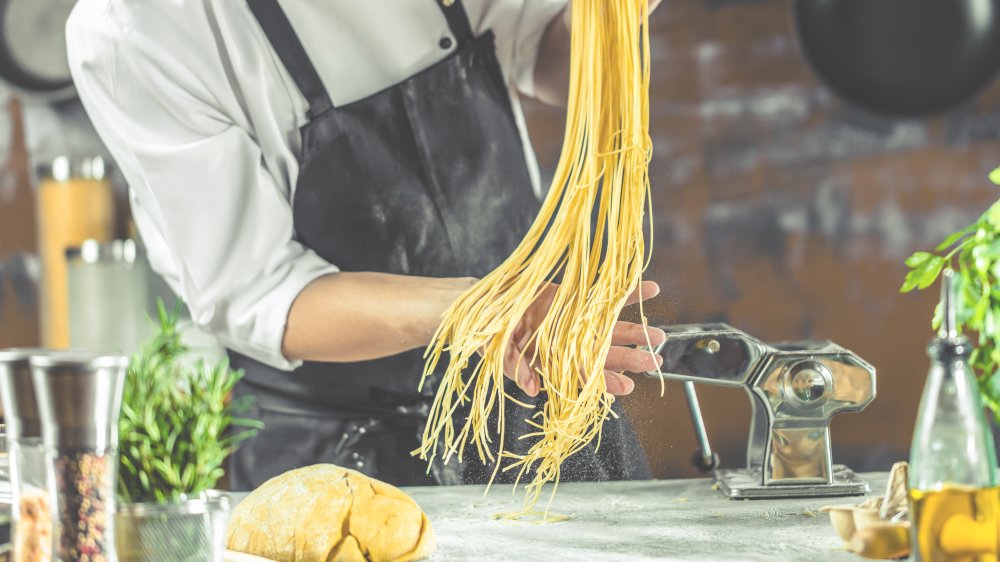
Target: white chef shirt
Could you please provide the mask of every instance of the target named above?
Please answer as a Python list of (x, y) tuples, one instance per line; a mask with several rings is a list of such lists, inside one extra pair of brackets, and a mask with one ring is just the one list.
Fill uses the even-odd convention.
[[(338, 270), (295, 239), (291, 206), (298, 170), (299, 128), (306, 123), (307, 104), (269, 44), (244, 0), (79, 0), (67, 24), (69, 64), (82, 102), (129, 184), (134, 218), (153, 267), (188, 304), (194, 320), (228, 348), (287, 371), (301, 364), (283, 357), (281, 345), (289, 308), (301, 290), (315, 278)], [(456, 47), (442, 48), (441, 39), (452, 35), (435, 0), (280, 0), (282, 6), (336, 106), (350, 103), (401, 81), (446, 57)], [(466, 9), (476, 35), (492, 28), (496, 35), (498, 57), (508, 82), (534, 188), (539, 193), (538, 173), (517, 95), (532, 95), (534, 65), (540, 39), (549, 22), (564, 8), (566, 0), (465, 0)]]

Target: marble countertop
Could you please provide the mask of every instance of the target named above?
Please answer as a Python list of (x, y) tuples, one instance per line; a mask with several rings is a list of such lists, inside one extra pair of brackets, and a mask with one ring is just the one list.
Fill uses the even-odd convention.
[[(762, 561), (829, 562), (862, 560), (844, 549), (821, 506), (862, 501), (861, 497), (764, 500), (730, 500), (714, 489), (709, 479), (561, 484), (550, 511), (571, 516), (568, 521), (538, 525), (494, 520), (494, 514), (519, 508), (523, 492), (512, 495), (510, 486), (495, 486), (485, 498), (482, 487), (467, 486), (406, 488), (408, 492), (428, 514), (436, 531), (438, 547), (431, 561), (472, 560), (486, 562), (496, 560), (636, 561), (659, 560), (710, 561)], [(887, 474), (864, 474), (874, 494), (882, 493)]]

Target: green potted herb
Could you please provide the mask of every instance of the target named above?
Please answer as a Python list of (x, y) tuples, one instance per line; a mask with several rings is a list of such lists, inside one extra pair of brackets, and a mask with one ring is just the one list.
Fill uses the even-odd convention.
[[(1000, 201), (997, 201), (971, 225), (950, 235), (932, 252), (916, 252), (905, 261), (910, 270), (901, 289), (903, 293), (927, 288), (934, 283), (944, 267), (950, 267), (955, 270), (956, 299), (958, 328), (976, 337), (977, 345), (970, 356), (970, 363), (977, 377), (983, 404), (992, 411), (995, 420), (1000, 424)], [(1000, 186), (1000, 167), (990, 174), (990, 180)], [(934, 328), (938, 327), (940, 319), (938, 310), (933, 321)]]
[(259, 422), (238, 417), (248, 406), (244, 399), (230, 400), (230, 393), (243, 372), (230, 370), (226, 360), (216, 364), (189, 361), (178, 323), (179, 309), (168, 312), (161, 301), (158, 307), (158, 329), (150, 341), (132, 357), (125, 383), (119, 425), (119, 464), (117, 486), (119, 510), (116, 520), (116, 548), (121, 562), (156, 560), (203, 561), (221, 559), (221, 537), (228, 508), (224, 497), (212, 491), (224, 473), (223, 463), (240, 442), (252, 436), (261, 426)]

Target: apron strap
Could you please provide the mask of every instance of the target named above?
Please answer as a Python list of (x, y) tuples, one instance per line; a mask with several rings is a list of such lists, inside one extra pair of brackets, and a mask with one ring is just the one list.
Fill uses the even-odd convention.
[(249, 8), (257, 20), (276, 53), (310, 106), (307, 115), (310, 120), (334, 106), (317, 72), (284, 12), (276, 0), (247, 0)]
[(461, 0), (436, 0), (446, 19), (449, 27), (456, 40), (459, 47), (467, 44), (475, 38), (468, 17)]

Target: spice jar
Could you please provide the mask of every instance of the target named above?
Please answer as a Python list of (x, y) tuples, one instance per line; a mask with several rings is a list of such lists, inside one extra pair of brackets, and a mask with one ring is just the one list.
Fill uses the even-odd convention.
[(48, 495), (50, 469), (42, 438), (41, 422), (28, 358), (41, 350), (9, 349), (0, 351), (0, 390), (7, 429), (9, 468), (12, 498), (12, 562), (48, 562), (52, 561), (53, 529), (52, 512)]
[(38, 167), (39, 184), (37, 189), (38, 237), (42, 271), (40, 292), (42, 341), (45, 347), (62, 349), (70, 346), (67, 270), (65, 259), (65, 249), (79, 245), (89, 238), (107, 243), (112, 237), (115, 223), (114, 192), (109, 176), (110, 166), (100, 157), (74, 157), (60, 156)]
[(152, 335), (152, 326), (148, 319), (154, 311), (150, 294), (151, 273), (139, 244), (130, 239), (102, 243), (92, 239), (83, 242), (80, 246), (66, 249), (66, 264), (68, 276), (70, 347), (78, 350), (113, 351), (132, 354)]
[(117, 460), (117, 429), (127, 358), (120, 355), (105, 355), (66, 351), (31, 357), (30, 362), (41, 415), (43, 439), (52, 476), (50, 503), (56, 526), (55, 555), (64, 562), (115, 562), (113, 526), (115, 506), (114, 500)]

